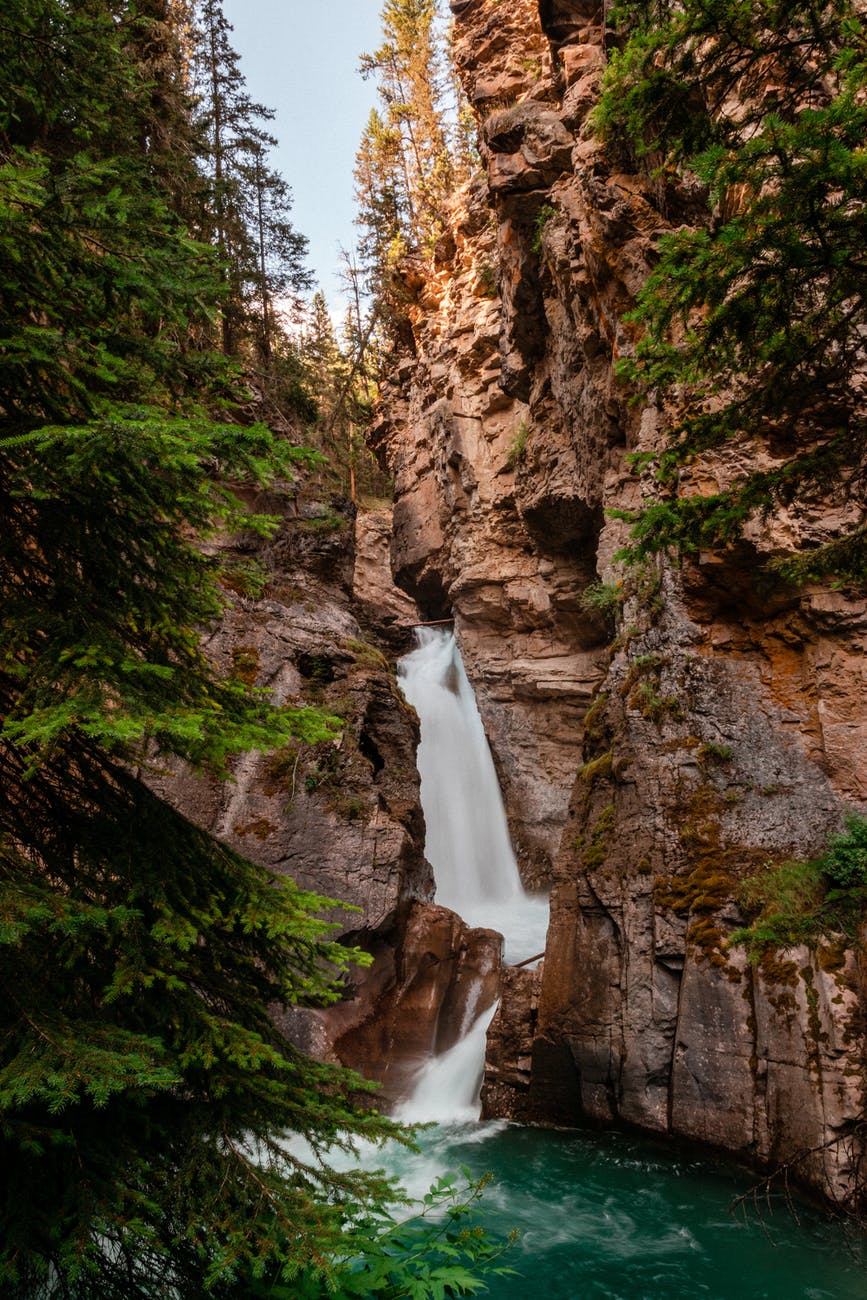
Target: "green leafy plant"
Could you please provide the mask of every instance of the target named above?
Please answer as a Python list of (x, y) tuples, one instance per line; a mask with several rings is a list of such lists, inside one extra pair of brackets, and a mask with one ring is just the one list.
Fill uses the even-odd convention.
[(682, 716), (682, 709), (675, 696), (661, 694), (653, 683), (649, 681), (641, 681), (635, 687), (630, 698), (630, 704), (641, 712), (643, 717), (659, 724), (667, 715), (679, 720)]
[(342, 643), (345, 649), (352, 654), (356, 663), (360, 666), (388, 671), (390, 666), (387, 658), (378, 648), (363, 640), (351, 638)]
[(541, 255), (543, 251), (543, 238), (545, 229), (549, 222), (558, 216), (557, 208), (545, 203), (540, 209), (535, 220), (535, 232), (533, 241), (531, 246), (534, 253)]
[(804, 942), (814, 944), (824, 935), (841, 934), (853, 941), (867, 912), (867, 817), (849, 816), (845, 832), (832, 838), (825, 854), (809, 861), (770, 864), (765, 872), (747, 879), (743, 886), (742, 900), (745, 908), (754, 915), (750, 925), (735, 932), (729, 942), (746, 946), (752, 958), (758, 960), (770, 949)]
[(327, 1272), (316, 1270), (294, 1277), (289, 1285), (253, 1281), (243, 1293), (252, 1297), (270, 1297), (274, 1300), (347, 1300), (362, 1296), (412, 1297), (416, 1300), (439, 1300), (476, 1295), (489, 1289), (489, 1281), (514, 1275), (514, 1270), (502, 1261), (516, 1234), (506, 1239), (494, 1237), (479, 1224), (477, 1214), (479, 1200), (491, 1177), (474, 1180), (465, 1168), (465, 1183), (459, 1186), (455, 1175), (440, 1176), (424, 1197), (423, 1205), (401, 1220), (390, 1211), (381, 1211), (363, 1220), (348, 1222), (342, 1256), (332, 1261)]
[(520, 463), (525, 459), (529, 435), (529, 426), (526, 419), (522, 419), (519, 424), (510, 444), (506, 456), (506, 465), (509, 470), (515, 470)]
[(602, 615), (613, 620), (622, 606), (623, 596), (622, 584), (618, 582), (608, 583), (598, 581), (590, 584), (582, 592), (579, 603), (586, 613)]
[(349, 526), (349, 521), (346, 517), (330, 510), (324, 512), (299, 521), (301, 527), (310, 532), (322, 534), (334, 533)]

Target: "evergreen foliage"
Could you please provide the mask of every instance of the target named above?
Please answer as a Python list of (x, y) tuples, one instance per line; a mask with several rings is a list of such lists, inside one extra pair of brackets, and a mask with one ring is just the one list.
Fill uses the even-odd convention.
[(355, 175), (358, 206), (358, 224), (361, 229), (359, 253), (368, 272), (371, 288), (382, 282), (388, 269), (394, 267), (407, 250), (411, 234), (411, 212), (404, 173), (400, 132), (396, 127), (388, 125), (375, 107), (371, 112), (357, 154)]
[[(634, 357), (620, 371), (664, 407), (670, 423), (668, 447), (652, 458), (664, 494), (636, 516), (629, 556), (635, 559), (671, 546), (684, 550), (736, 541), (748, 520), (821, 491), (849, 517), (849, 523), (820, 547), (784, 558), (779, 567), (792, 580), (833, 577), (862, 584), (867, 578), (867, 523), (864, 516), (867, 415), (863, 391), (867, 214), (867, 44), (860, 8), (849, 0), (825, 0), (804, 6), (787, 0), (621, 0), (613, 16), (625, 38), (612, 57), (595, 123), (619, 163), (651, 171), (664, 198), (684, 173), (698, 179), (707, 197), (707, 219), (696, 228), (682, 227), (659, 241), (659, 259), (631, 318), (644, 329)], [(711, 496), (690, 492), (688, 470), (697, 458), (735, 439), (766, 451), (765, 463)]]
[(448, 192), (452, 178), (452, 166), (443, 121), (443, 51), (435, 26), (437, 15), (437, 0), (385, 0), (381, 15), (384, 40), (376, 51), (362, 57), (362, 74), (375, 76), (389, 129), (393, 131), (399, 150), (405, 200), (415, 241), (420, 243), (431, 222), (436, 220), (438, 206), (443, 194)]
[(2, 751), (0, 969), (5, 998), (0, 1023), (0, 1157), (2, 1164), (0, 1271), (4, 1295), (143, 1296), (229, 1294), (235, 1277), (264, 1268), (325, 1267), (328, 1256), (341, 1249), (346, 1200), (361, 1204), (386, 1192), (381, 1178), (360, 1173), (334, 1175), (313, 1156), (295, 1157), (282, 1136), (288, 1131), (306, 1136), (315, 1152), (352, 1134), (381, 1135), (385, 1122), (346, 1099), (361, 1083), (340, 1071), (300, 1057), (273, 1026), (269, 1006), (322, 1000), (352, 954), (328, 939), (328, 928), (309, 914), (323, 903), (237, 856), (186, 822), (96, 748), (73, 735), (63, 751), (27, 778), (24, 754), (7, 744)]
[[(273, 527), (242, 502), (304, 458), (261, 426), (242, 428), (229, 420), (244, 390), (232, 365), (210, 346), (226, 261), (191, 235), (186, 216), (195, 208), (193, 175), (158, 120), (166, 104), (184, 117), (183, 76), (170, 68), (183, 45), (173, 6), (118, 0), (7, 0), (0, 23), (0, 384), (0, 989), (0, 1292), (13, 1298), (247, 1295), (256, 1278), (333, 1277), (350, 1240), (363, 1252), (361, 1229), (393, 1194), (379, 1174), (333, 1172), (321, 1157), (328, 1146), (399, 1133), (362, 1102), (365, 1084), (347, 1072), (303, 1059), (275, 1028), (271, 1009), (332, 1000), (347, 963), (362, 957), (332, 941), (331, 928), (313, 916), (325, 903), (220, 846), (158, 799), (142, 781), (143, 769), (179, 758), (220, 775), (235, 752), (333, 736), (335, 721), (315, 711), (279, 707), (209, 660), (200, 636), (223, 609), (221, 561), (202, 544), (219, 532)], [(303, 1157), (283, 1139), (290, 1130), (308, 1141)], [(181, 122), (179, 141), (195, 139)]]
[(301, 352), (306, 369), (307, 382), (317, 405), (318, 417), (309, 429), (310, 442), (327, 457), (326, 482), (357, 503), (391, 498), (390, 484), (363, 441), (363, 430), (370, 423), (378, 388), (373, 377), (377, 368), (377, 341), (365, 336), (360, 298), (348, 309), (341, 338), (336, 334), (324, 295), (318, 291), (313, 297), (307, 324), (301, 343)]
[(263, 125), (274, 117), (273, 111), (251, 100), (230, 36), (232, 29), (223, 12), (221, 0), (199, 0), (195, 33), (195, 85), (199, 98), (198, 126), (208, 185), (204, 231), (221, 253), (225, 284), (221, 315), (223, 351), (229, 356), (241, 353), (246, 340), (252, 340), (266, 369), (271, 365), (278, 325), (278, 303), (298, 305), (298, 293), (311, 287), (311, 278), (304, 265), (307, 243), (290, 222), (291, 196), (287, 183), (269, 166), (267, 154), (276, 142)]
[(438, 0), (385, 0), (381, 13), (383, 41), (377, 50), (362, 57), (362, 74), (376, 80), (381, 107), (372, 111), (357, 154), (356, 171), (357, 222), (362, 232), (360, 251), (369, 291), (383, 300), (388, 297), (389, 274), (407, 253), (429, 256), (440, 233), (443, 201), (466, 176), (475, 159), (467, 125), (467, 109), (460, 83), (455, 75), (450, 46), (442, 22)]

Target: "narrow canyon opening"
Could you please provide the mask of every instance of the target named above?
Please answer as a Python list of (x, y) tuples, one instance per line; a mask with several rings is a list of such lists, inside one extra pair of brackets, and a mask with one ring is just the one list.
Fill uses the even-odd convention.
[[(425, 853), (433, 869), (437, 904), (455, 912), (469, 927), (493, 930), (503, 937), (502, 962), (507, 965), (533, 964), (544, 951), (549, 913), (548, 894), (529, 894), (523, 887), (511, 841), (499, 783), (477, 703), (451, 628), (418, 627), (415, 631), (416, 648), (398, 664), (398, 681), (408, 702), (416, 709), (422, 729), (417, 759), (421, 780), (421, 801), (426, 823)], [(472, 974), (473, 988), (465, 992), (463, 1018), (456, 1043), (443, 1053), (433, 1054), (416, 1075), (411, 1096), (397, 1112), (407, 1120), (457, 1121), (479, 1117), (487, 1029), (494, 1015), (499, 989), (499, 972), (484, 970)]]

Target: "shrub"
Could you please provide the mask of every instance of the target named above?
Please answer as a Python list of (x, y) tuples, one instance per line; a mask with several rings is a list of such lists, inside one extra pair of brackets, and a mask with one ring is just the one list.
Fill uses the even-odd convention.
[(822, 862), (824, 871), (829, 883), (837, 889), (867, 889), (867, 817), (849, 816), (846, 821), (846, 832), (831, 839), (828, 852)]
[(812, 860), (788, 862), (778, 865), (768, 864), (767, 871), (744, 880), (741, 902), (753, 916), (752, 924), (735, 932), (729, 942), (746, 946), (752, 959), (759, 960), (769, 948), (790, 946), (799, 943), (814, 943), (823, 935), (838, 933), (854, 940), (867, 910), (867, 817), (849, 816), (845, 832), (832, 838), (825, 854)]
[(513, 471), (525, 457), (529, 433), (529, 427), (526, 419), (522, 419), (518, 426), (508, 450), (506, 460), (507, 467)]

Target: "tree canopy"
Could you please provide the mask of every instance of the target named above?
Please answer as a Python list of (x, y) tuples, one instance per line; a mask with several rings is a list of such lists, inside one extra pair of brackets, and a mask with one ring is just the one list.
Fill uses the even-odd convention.
[(361, 73), (375, 81), (381, 106), (372, 110), (359, 147), (355, 172), (361, 259), (371, 293), (384, 297), (389, 273), (405, 253), (429, 255), (442, 229), (442, 207), (446, 198), (466, 176), (472, 160), (466, 118), (469, 111), (455, 72), (438, 0), (385, 0), (381, 11), (382, 43), (375, 51), (362, 56)]
[[(851, 0), (825, 0), (805, 5), (783, 0), (621, 0), (612, 16), (623, 37), (611, 59), (596, 123), (616, 162), (651, 173), (664, 203), (684, 175), (698, 180), (707, 199), (705, 220), (684, 226), (659, 240), (659, 260), (640, 297), (633, 319), (644, 331), (634, 356), (620, 371), (663, 408), (669, 425), (668, 443), (658, 455), (642, 459), (655, 465), (662, 495), (635, 518), (630, 555), (639, 557), (662, 549), (725, 545), (740, 537), (747, 522), (790, 503), (809, 503), (818, 491), (837, 509), (838, 521), (829, 532), (813, 534), (800, 552), (780, 557), (780, 571), (794, 580), (828, 577), (861, 585), (867, 580), (865, 342), (867, 335), (867, 154), (867, 41), (861, 12)], [(749, 444), (751, 467), (709, 496), (689, 487), (689, 467), (705, 453), (734, 442)]]
[(244, 341), (252, 341), (261, 363), (269, 369), (275, 347), (280, 304), (298, 306), (298, 294), (311, 287), (312, 279), (304, 264), (307, 241), (290, 222), (291, 193), (286, 182), (269, 164), (268, 152), (277, 142), (263, 124), (273, 119), (273, 111), (251, 99), (220, 0), (199, 0), (192, 42), (193, 87), (196, 93), (195, 127), (205, 180), (202, 222), (205, 235), (214, 242), (221, 256), (225, 285), (221, 309), (222, 349), (231, 356), (243, 350)]

